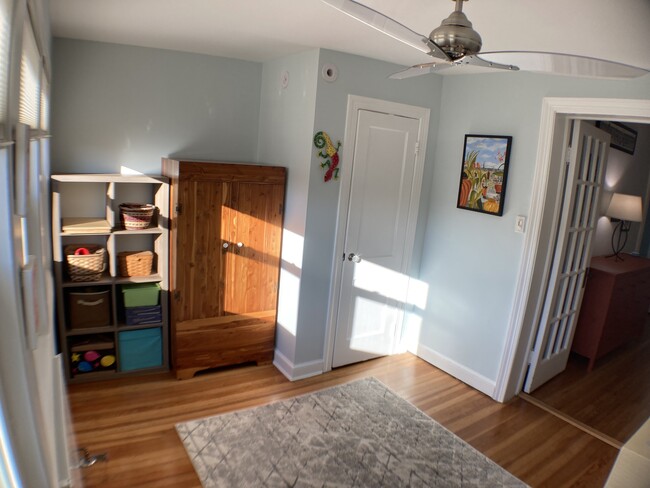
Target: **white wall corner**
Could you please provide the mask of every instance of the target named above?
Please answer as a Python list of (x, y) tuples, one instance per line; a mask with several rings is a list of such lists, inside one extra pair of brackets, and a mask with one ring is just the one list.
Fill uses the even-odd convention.
[(418, 344), (416, 355), (425, 361), (440, 369), (470, 386), (487, 395), (494, 399), (495, 382), (443, 355), (426, 346)]
[(278, 350), (276, 348), (273, 363), (274, 365), (285, 377), (291, 381), (295, 381), (318, 375), (324, 373), (324, 361), (321, 359), (303, 363), (296, 365)]

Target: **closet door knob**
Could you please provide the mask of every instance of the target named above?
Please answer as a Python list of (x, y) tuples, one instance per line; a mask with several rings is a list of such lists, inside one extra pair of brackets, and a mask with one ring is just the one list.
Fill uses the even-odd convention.
[(241, 242), (237, 242), (237, 244), (236, 244), (238, 248), (241, 248), (245, 245)]
[(223, 246), (224, 249), (227, 249), (229, 247), (229, 243), (228, 242), (224, 242), (222, 246)]

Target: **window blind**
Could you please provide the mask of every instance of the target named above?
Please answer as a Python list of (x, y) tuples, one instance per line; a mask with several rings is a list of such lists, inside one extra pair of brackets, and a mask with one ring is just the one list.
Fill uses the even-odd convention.
[(40, 128), (44, 131), (49, 131), (50, 104), (49, 100), (50, 96), (50, 92), (49, 83), (45, 75), (44, 69), (41, 83), (40, 98)]
[(28, 19), (25, 23), (23, 35), (23, 42), (21, 62), (20, 83), (19, 121), (34, 129), (39, 128), (40, 102), (40, 84), (41, 82), (40, 57), (33, 30), (31, 24)]
[[(7, 116), (8, 84), (8, 80), (10, 45), (10, 38), (12, 11), (13, 2), (10, 0), (0, 0), (0, 125), (5, 124)], [(2, 134), (0, 134), (0, 139), (2, 138)]]

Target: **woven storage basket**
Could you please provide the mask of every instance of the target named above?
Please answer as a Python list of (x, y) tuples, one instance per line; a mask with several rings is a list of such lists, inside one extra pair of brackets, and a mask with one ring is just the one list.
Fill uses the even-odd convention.
[[(64, 251), (66, 258), (69, 276), (72, 281), (79, 282), (99, 281), (106, 266), (105, 261), (106, 252), (104, 248), (98, 245), (92, 244), (74, 244), (65, 246)], [(86, 248), (90, 253), (86, 255), (75, 255), (75, 251), (80, 248)]]
[(120, 204), (120, 216), (123, 227), (128, 230), (137, 230), (146, 229), (150, 225), (153, 214), (156, 207), (151, 204), (127, 203)]
[(144, 276), (148, 276), (151, 274), (153, 259), (153, 253), (150, 251), (127, 251), (118, 253), (118, 262), (120, 275), (124, 277)]

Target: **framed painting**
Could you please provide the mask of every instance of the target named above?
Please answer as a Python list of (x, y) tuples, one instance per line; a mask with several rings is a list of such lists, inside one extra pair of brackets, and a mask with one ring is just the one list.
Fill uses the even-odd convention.
[(503, 210), (512, 140), (511, 136), (475, 135), (470, 134), (465, 136), (462, 162), (457, 204), (457, 208), (469, 210), (499, 216), (503, 215)]

